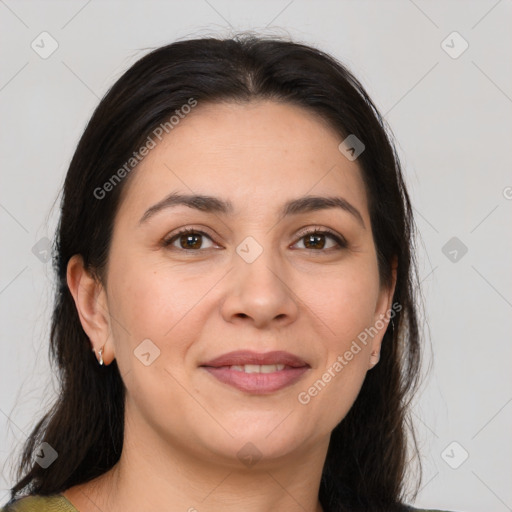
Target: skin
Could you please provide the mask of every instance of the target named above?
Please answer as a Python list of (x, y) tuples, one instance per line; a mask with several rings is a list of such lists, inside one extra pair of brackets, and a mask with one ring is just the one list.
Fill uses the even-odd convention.
[[(348, 349), (359, 334), (384, 316), (391, 308), (396, 272), (390, 287), (381, 287), (365, 189), (357, 161), (350, 161), (337, 149), (342, 138), (319, 118), (299, 107), (262, 100), (242, 105), (230, 103), (199, 105), (154, 148), (131, 176), (116, 217), (105, 285), (86, 273), (78, 254), (68, 264), (68, 282), (83, 326), (96, 352), (103, 346), (103, 359), (108, 366), (115, 357), (127, 389), (124, 444), (121, 458), (114, 468), (91, 482), (68, 489), (64, 494), (81, 512), (143, 510), (222, 511), (322, 511), (317, 495), (331, 431), (345, 416), (355, 400), (368, 370), (376, 363), (387, 322), (362, 350), (305, 406), (298, 401), (298, 393), (305, 391)], [(261, 352), (284, 350), (303, 358), (311, 367), (296, 384), (266, 395), (248, 394), (218, 381), (197, 365), (225, 353), (243, 348)], [(229, 215), (204, 212), (182, 205), (162, 210), (139, 225), (144, 212), (173, 191), (209, 195), (233, 202), (234, 212)], [(343, 197), (360, 211), (365, 227), (351, 214), (339, 208), (290, 215), (278, 222), (277, 213), (285, 201), (307, 195)], [(184, 226), (199, 229), (209, 235), (194, 239), (196, 249), (186, 251), (179, 238), (166, 249), (161, 242)], [(302, 228), (331, 228), (348, 241), (343, 249), (327, 234), (308, 246)], [(248, 263), (237, 254), (236, 247), (250, 235), (264, 250), (254, 262)], [(160, 356), (146, 367), (133, 352), (147, 338), (159, 348)], [(249, 468), (239, 460), (236, 453), (250, 441), (262, 458)]]

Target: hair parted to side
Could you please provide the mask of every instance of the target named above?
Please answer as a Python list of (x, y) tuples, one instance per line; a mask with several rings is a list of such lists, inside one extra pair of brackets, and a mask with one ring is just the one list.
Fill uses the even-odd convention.
[[(419, 458), (410, 416), (410, 402), (419, 383), (420, 355), (418, 280), (414, 248), (415, 229), (412, 209), (397, 154), (386, 124), (358, 80), (337, 60), (316, 48), (279, 38), (259, 37), (248, 32), (224, 39), (212, 37), (180, 41), (151, 51), (128, 69), (101, 100), (81, 137), (65, 178), (60, 215), (54, 245), (54, 265), (58, 282), (51, 326), (50, 355), (57, 367), (60, 389), (56, 402), (35, 427), (24, 446), (10, 500), (25, 494), (51, 495), (106, 473), (120, 458), (123, 443), (125, 387), (115, 360), (108, 366), (99, 366), (83, 328), (66, 281), (67, 263), (74, 254), (81, 254), (86, 268), (105, 283), (112, 228), (122, 193), (131, 176), (124, 178), (101, 200), (94, 194), (142, 146), (152, 132), (192, 98), (200, 104), (224, 101), (245, 102), (264, 99), (296, 105), (316, 114), (339, 133), (341, 143), (351, 133), (363, 142), (366, 150), (357, 158), (365, 184), (381, 282), (390, 283), (393, 258), (397, 256), (397, 279), (393, 302), (401, 305), (384, 336), (379, 364), (368, 373), (358, 396), (348, 414), (333, 430), (323, 471), (319, 498), (325, 511), (404, 511), (407, 463), (411, 455)], [(47, 469), (34, 462), (33, 454), (44, 440), (60, 454)], [(413, 442), (408, 446), (408, 430)]]

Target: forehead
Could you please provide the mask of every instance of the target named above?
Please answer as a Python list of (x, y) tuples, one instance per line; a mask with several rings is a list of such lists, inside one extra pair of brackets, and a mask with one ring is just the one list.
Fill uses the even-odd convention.
[(170, 192), (178, 190), (184, 193), (200, 193), (223, 197), (229, 196), (235, 207), (235, 212), (251, 204), (269, 208), (269, 202), (283, 203), (286, 199), (304, 195), (341, 194), (348, 198), (361, 210), (366, 210), (366, 196), (360, 168), (356, 161), (349, 161), (337, 148), (343, 139), (326, 121), (308, 110), (294, 105), (264, 100), (247, 103), (231, 103), (199, 104), (164, 136), (137, 167), (123, 195), (123, 202), (129, 203), (132, 211), (147, 207), (149, 202), (157, 201)]

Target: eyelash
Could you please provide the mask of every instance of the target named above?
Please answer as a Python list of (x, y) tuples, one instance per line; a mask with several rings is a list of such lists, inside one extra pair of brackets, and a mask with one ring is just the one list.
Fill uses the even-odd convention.
[[(339, 247), (335, 247), (326, 249), (302, 249), (315, 252), (329, 252), (333, 250), (341, 250), (347, 248), (348, 245), (346, 241), (343, 237), (328, 229), (322, 228), (314, 228), (301, 233), (296, 243), (306, 237), (313, 235), (325, 235), (333, 239)], [(162, 241), (162, 247), (169, 248), (175, 240), (179, 239), (180, 236), (188, 234), (193, 234), (205, 236), (215, 243), (210, 235), (200, 230), (192, 228), (185, 228)], [(203, 251), (205, 249), (194, 249), (172, 248), (177, 250), (184, 251), (188, 253)]]

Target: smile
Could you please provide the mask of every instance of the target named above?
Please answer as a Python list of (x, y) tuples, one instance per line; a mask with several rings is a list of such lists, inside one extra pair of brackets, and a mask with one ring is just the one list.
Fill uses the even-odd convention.
[(220, 356), (202, 364), (200, 366), (218, 381), (247, 393), (256, 394), (268, 394), (295, 384), (311, 367), (298, 356), (282, 351), (276, 351), (265, 353), (258, 353), (250, 351), (235, 351)]
[(263, 365), (246, 364), (242, 366), (236, 365), (229, 366), (230, 370), (238, 371), (248, 373), (263, 373), (267, 374), (282, 370), (285, 368), (285, 364)]

